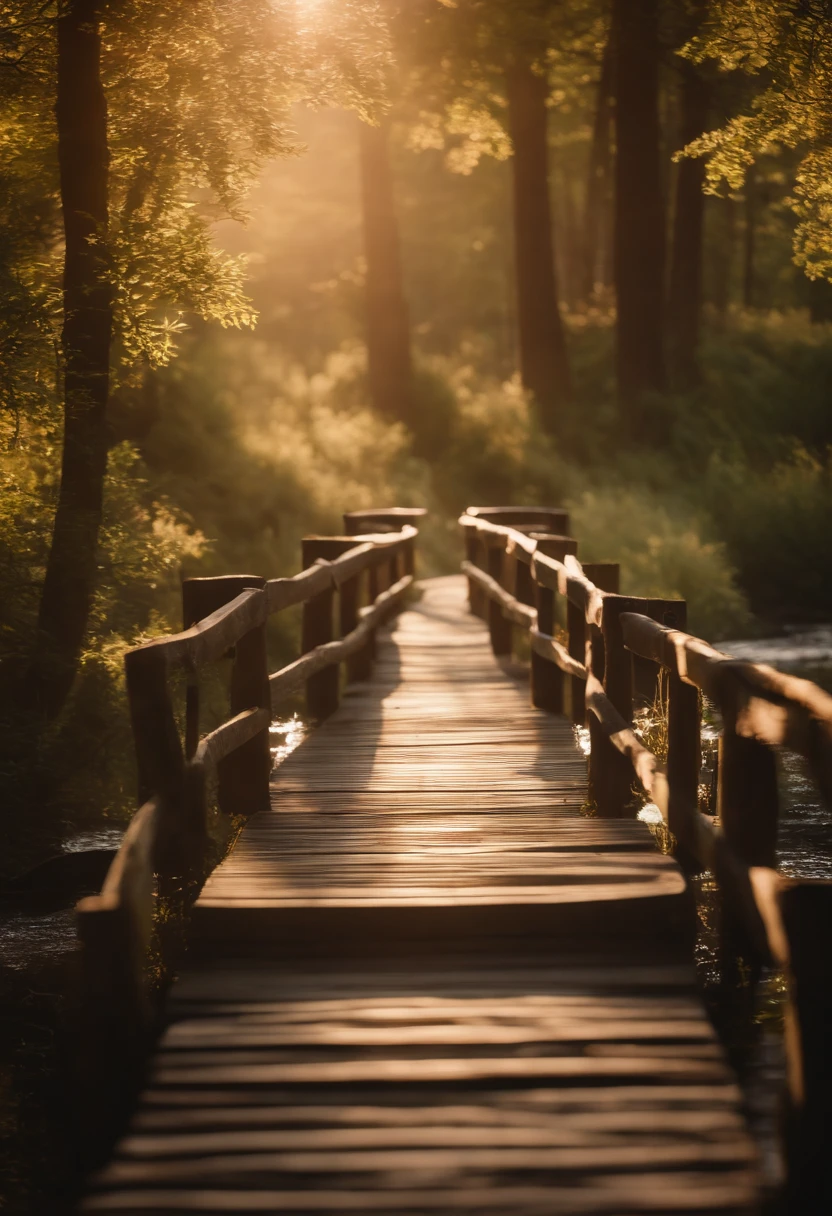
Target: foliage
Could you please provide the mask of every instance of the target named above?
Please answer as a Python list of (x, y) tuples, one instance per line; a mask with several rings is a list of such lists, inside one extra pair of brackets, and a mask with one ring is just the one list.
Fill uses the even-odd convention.
[(756, 468), (741, 460), (713, 459), (706, 481), (708, 500), (754, 610), (766, 619), (784, 622), (810, 618), (828, 621), (832, 608), (832, 559), (828, 542), (832, 531), (832, 448), (817, 456), (796, 444), (792, 454), (770, 468)]
[(707, 539), (708, 525), (682, 501), (627, 485), (609, 485), (584, 491), (569, 503), (574, 533), (580, 538), (580, 556), (588, 560), (611, 560), (620, 562), (623, 594), (683, 599), (688, 604), (688, 628), (709, 641), (740, 632), (749, 624), (749, 612), (723, 544)]
[(688, 153), (708, 155), (708, 187), (715, 192), (724, 181), (733, 190), (741, 189), (748, 168), (759, 155), (795, 147), (800, 153), (791, 195), (791, 206), (798, 220), (794, 235), (794, 257), (810, 277), (832, 278), (832, 196), (829, 183), (832, 178), (832, 12), (827, 4), (809, 1), (784, 5), (776, 0), (725, 0), (712, 8), (704, 33), (690, 44), (685, 52), (698, 61), (714, 57), (724, 71), (741, 71), (756, 79), (760, 83), (746, 112), (732, 116), (725, 125), (689, 145)]
[[(85, 759), (88, 749), (126, 728), (120, 680), (122, 650), (145, 630), (169, 629), (179, 618), (177, 586), (182, 561), (197, 564), (211, 548), (191, 523), (169, 476), (157, 476), (152, 484), (124, 426), (130, 398), (144, 394), (153, 370), (169, 363), (190, 325), (208, 323), (237, 328), (253, 325), (256, 314), (244, 290), (245, 261), (226, 252), (215, 238), (219, 218), (244, 219), (244, 199), (264, 161), (300, 151), (290, 129), (289, 106), (297, 98), (352, 106), (368, 116), (380, 105), (389, 61), (386, 22), (379, 0), (324, 1), (299, 8), (290, 0), (197, 0), (184, 6), (144, 0), (121, 4), (102, 2), (102, 69), (108, 116), (109, 174), (109, 229), (97, 234), (115, 290), (117, 340), (112, 353), (115, 393), (111, 409), (114, 432), (98, 564), (99, 577), (81, 674), (63, 717), (33, 750), (12, 724), (0, 757), (4, 795), (13, 776), (18, 797), (52, 808), (67, 795), (66, 773), (86, 771), (98, 793), (86, 800), (103, 808), (125, 804), (126, 738), (112, 743), (121, 794), (107, 792), (113, 775)], [(61, 452), (57, 405), (63, 393), (60, 346), (62, 257), (55, 118), (56, 24), (61, 2), (11, 0), (0, 5), (0, 402), (3, 429), (0, 467), (5, 493), (0, 514), (0, 569), (4, 590), (0, 612), (0, 681), (6, 710), (17, 671), (33, 637), (39, 592), (50, 544)], [(51, 775), (40, 795), (33, 795), (36, 771)]]
[[(4, 789), (3, 828), (10, 850), (5, 866), (19, 870), (30, 849), (43, 848), (45, 836), (54, 846), (64, 822), (94, 815), (124, 814), (133, 805), (134, 782), (123, 676), (123, 651), (144, 635), (168, 630), (177, 617), (181, 563), (199, 560), (206, 550), (206, 539), (180, 510), (151, 487), (146, 469), (131, 446), (123, 443), (112, 452), (106, 486), (106, 524), (101, 536), (99, 583), (79, 679), (63, 715), (32, 750), (29, 721), (18, 713), (5, 721), (0, 752), (0, 780)], [(55, 496), (54, 431), (46, 427), (31, 428), (23, 422), (17, 447), (0, 455), (0, 577), (4, 592), (0, 606), (0, 672), (5, 683), (13, 676), (30, 633), (50, 539)]]
[(509, 6), (499, 0), (421, 0), (414, 4), (401, 5), (391, 26), (402, 67), (403, 112), (409, 115), (408, 145), (415, 150), (442, 149), (447, 168), (456, 173), (469, 175), (485, 156), (503, 160), (511, 157), (511, 143), (507, 130), (506, 71), (514, 56), (529, 59), (539, 73), (549, 76), (551, 105), (565, 115), (575, 111), (584, 119), (589, 84), (594, 84), (606, 35), (607, 20), (604, 7), (591, 0), (573, 0), (567, 5), (553, 5), (544, 0), (519, 0)]

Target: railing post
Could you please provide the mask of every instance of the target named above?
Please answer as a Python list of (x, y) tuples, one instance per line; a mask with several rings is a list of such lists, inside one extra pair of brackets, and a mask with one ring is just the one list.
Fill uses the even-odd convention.
[[(587, 626), (584, 609), (567, 600), (566, 610), (567, 618), (567, 647), (569, 655), (584, 665), (587, 661)], [(583, 680), (576, 676), (571, 676), (569, 681), (570, 693), (570, 713), (572, 722), (576, 725), (583, 726), (586, 720), (585, 697), (585, 685)]]
[[(623, 612), (645, 613), (646, 600), (609, 594), (603, 601), (602, 621), (604, 689), (610, 701), (628, 723), (632, 721), (632, 671), (629, 651), (625, 649), (620, 619)], [(606, 817), (621, 817), (630, 801), (634, 777), (630, 761), (619, 752), (593, 721), (594, 715), (590, 714), (592, 741), (590, 757), (590, 784), (599, 815)], [(593, 673), (597, 678), (601, 660), (597, 643), (593, 638), (592, 653)]]
[[(359, 573), (344, 581), (339, 588), (339, 624), (341, 637), (345, 637), (359, 625), (359, 598), (361, 573)], [(367, 645), (347, 659), (347, 682), (360, 681), (370, 677), (370, 659)]]
[[(565, 675), (556, 664), (531, 650), (531, 699), (534, 706), (561, 715), (564, 711), (564, 697)], [(532, 588), (533, 598), (522, 602), (534, 603), (537, 609), (538, 630), (553, 637), (555, 626), (555, 594), (553, 590), (538, 583)], [(578, 546), (576, 539), (542, 532), (531, 532), (530, 539), (536, 541), (536, 551), (562, 562), (567, 554), (576, 555)], [(584, 662), (583, 652), (579, 661)]]
[[(333, 640), (333, 589), (331, 585), (328, 589), (304, 602), (302, 613), (302, 636), (301, 649), (304, 654)], [(340, 670), (336, 663), (309, 677), (306, 683), (306, 710), (312, 718), (323, 719), (335, 712), (339, 706), (340, 683)], [(329, 538), (307, 537), (302, 540), (302, 565), (305, 570), (320, 559), (328, 560), (331, 550), (327, 543)]]
[[(475, 526), (467, 524), (463, 531), (465, 554), (466, 559), (473, 565), (478, 565), (478, 538)], [(468, 599), (470, 612), (474, 615), (482, 617), (483, 613), (483, 593), (471, 577), (468, 577)]]
[(403, 574), (415, 577), (416, 560), (415, 562), (416, 552), (415, 537), (411, 536), (406, 543), (403, 553)]
[(197, 808), (194, 816), (189, 815), (185, 787), (185, 761), (167, 682), (167, 665), (162, 650), (138, 647), (125, 654), (126, 683), (138, 772), (138, 806), (143, 805), (152, 795), (158, 795), (161, 809), (154, 865), (160, 874), (179, 873), (188, 868), (205, 842), (205, 807)]
[(815, 1205), (829, 1186), (829, 1128), (832, 1121), (832, 1042), (829, 1037), (832, 1020), (832, 888), (828, 882), (794, 882), (785, 885), (780, 902), (791, 962), (791, 1006), (786, 1017), (793, 1019), (793, 1025), (787, 1025), (787, 1042), (791, 1037), (789, 1066), (792, 1098), (787, 1124), (786, 1141), (788, 1168), (785, 1210), (791, 1213), (812, 1213), (822, 1210)]
[[(222, 759), (217, 766), (218, 802), (223, 813), (248, 816), (269, 807), (271, 760), (269, 730), (265, 728), (254, 737)], [(232, 717), (248, 709), (270, 707), (266, 621), (239, 638), (234, 648), (230, 682), (230, 713)], [(183, 582), (183, 622), (187, 628), (233, 600), (244, 590), (265, 588), (265, 577), (251, 575), (236, 575), (223, 577), (190, 579)], [(198, 700), (189, 683), (186, 719), (186, 753), (192, 755), (199, 737)], [(199, 800), (198, 779), (193, 779), (190, 802)]]
[[(588, 627), (584, 610), (567, 600), (567, 617), (568, 651), (571, 657), (583, 664), (593, 665), (593, 672), (601, 682), (604, 677), (604, 662), (603, 639), (597, 626)], [(620, 568), (618, 563), (581, 563), (584, 576), (599, 589), (611, 594), (618, 594), (620, 581)], [(572, 723), (583, 726), (587, 720), (585, 705), (585, 684), (581, 678), (573, 676), (570, 680), (570, 706)], [(593, 715), (588, 722), (591, 739), (595, 728)], [(586, 658), (591, 647), (592, 663)]]
[[(564, 674), (557, 665), (531, 650), (531, 700), (534, 707), (543, 709), (553, 713), (562, 714), (564, 709)], [(555, 625), (555, 595), (552, 589), (537, 584), (536, 591), (537, 625), (539, 631), (552, 636)]]
[(515, 556), (514, 568), (514, 593), (516, 598), (520, 603), (531, 606), (535, 605), (535, 589), (529, 563)]
[(699, 692), (696, 687), (681, 680), (674, 666), (668, 671), (667, 698), (667, 742), (668, 828), (677, 840), (676, 859), (687, 873), (697, 873), (701, 868), (690, 848), (694, 818), (698, 813), (700, 761), (700, 717)]
[[(381, 589), (378, 564), (374, 560), (367, 569), (367, 584), (368, 604), (372, 605), (380, 593)], [(369, 668), (376, 657), (377, 647), (376, 630), (372, 629), (367, 646), (367, 660)]]
[[(484, 538), (475, 531), (473, 545), (473, 555), (471, 559), (477, 567), (488, 572), (488, 549)], [(488, 598), (483, 589), (475, 584), (473, 590), (472, 611), (487, 623), (488, 617)]]
[[(488, 610), (488, 621), (492, 650), (495, 656), (510, 655), (512, 650), (512, 623), (503, 616), (501, 606), (489, 597)], [(499, 545), (490, 544), (487, 550), (489, 575), (503, 587), (504, 551), (502, 537)]]
[(766, 744), (737, 733), (740, 693), (735, 676), (729, 672), (725, 676), (719, 699), (723, 723), (723, 731), (719, 743), (717, 807), (723, 834), (732, 852), (749, 866), (775, 867), (779, 803), (775, 754)]
[[(633, 672), (633, 683), (634, 699), (641, 707), (652, 707), (660, 698), (662, 669), (660, 665), (633, 653), (631, 657)], [(685, 630), (687, 625), (686, 602), (682, 600), (649, 599), (647, 613), (651, 619), (668, 628)]]

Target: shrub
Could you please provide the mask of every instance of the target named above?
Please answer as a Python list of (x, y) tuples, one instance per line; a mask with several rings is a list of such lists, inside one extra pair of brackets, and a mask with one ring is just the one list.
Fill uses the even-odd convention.
[(569, 503), (574, 533), (579, 539), (579, 556), (585, 560), (621, 562), (622, 593), (657, 598), (681, 598), (687, 601), (689, 630), (711, 641), (747, 629), (750, 620), (747, 602), (738, 587), (724, 545), (704, 538), (701, 524), (683, 502), (660, 498), (646, 490), (618, 487), (586, 490)]
[(832, 536), (832, 452), (827, 452), (823, 460), (798, 445), (787, 460), (780, 461), (770, 470), (753, 468), (745, 461), (714, 457), (709, 468), (706, 483), (706, 497), (754, 611), (774, 622), (807, 619), (827, 619), (832, 611), (832, 550), (828, 539)]

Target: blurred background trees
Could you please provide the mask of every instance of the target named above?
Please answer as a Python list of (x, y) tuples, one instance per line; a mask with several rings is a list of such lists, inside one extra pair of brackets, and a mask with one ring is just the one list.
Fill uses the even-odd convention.
[(830, 218), (832, 23), (824, 5), (714, 0), (198, 0), (183, 6), (152, 0), (0, 0), (0, 581), (0, 693), (6, 725), (0, 767), (11, 822), (21, 802), (40, 810), (30, 821), (33, 840), (85, 815), (122, 815), (134, 797), (120, 683), (123, 648), (147, 633), (176, 627), (182, 573), (293, 572), (304, 531), (338, 531), (341, 509), (394, 501), (431, 507), (425, 545), (430, 570), (452, 569), (458, 554), (453, 518), (467, 502), (564, 501), (572, 510), (583, 557), (621, 559), (626, 589), (688, 598), (693, 628), (711, 636), (832, 614), (832, 562), (824, 541), (832, 525), (832, 310)]

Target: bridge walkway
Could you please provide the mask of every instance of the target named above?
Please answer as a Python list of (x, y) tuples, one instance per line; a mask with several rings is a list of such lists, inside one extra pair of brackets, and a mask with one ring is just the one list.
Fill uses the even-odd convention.
[(413, 1216), (458, 1212), (549, 1216), (553, 1213), (724, 1213), (755, 1211), (755, 1167), (735, 1085), (696, 992), (691, 962), (692, 910), (676, 863), (658, 853), (644, 824), (585, 816), (586, 766), (567, 721), (529, 707), (527, 682), (518, 670), (493, 658), (484, 624), (467, 613), (464, 580), (456, 577), (427, 581), (423, 596), (381, 638), (372, 680), (348, 691), (339, 710), (278, 768), (271, 811), (251, 818), (227, 860), (211, 875), (195, 908), (189, 961), (171, 996), (168, 1023), (130, 1129), (88, 1193), (83, 1211), (128, 1215), (200, 1213), (382, 1213)]

